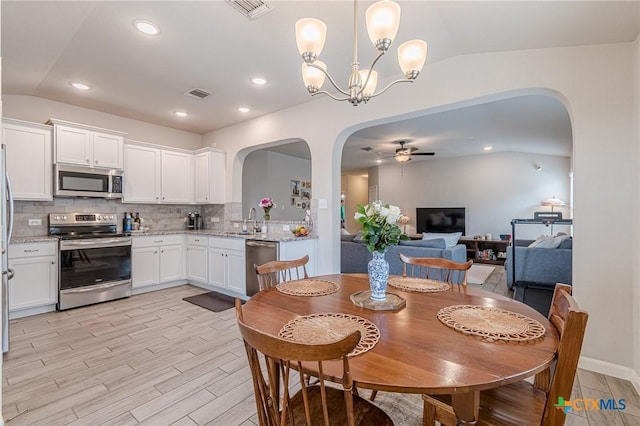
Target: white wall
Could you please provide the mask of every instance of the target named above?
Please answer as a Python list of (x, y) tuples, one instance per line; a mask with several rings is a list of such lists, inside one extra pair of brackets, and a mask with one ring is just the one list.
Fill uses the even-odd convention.
[(129, 133), (125, 138), (139, 141), (191, 150), (199, 149), (202, 145), (202, 139), (201, 135), (170, 128), (84, 108), (36, 97), (3, 94), (2, 98), (4, 106), (3, 116), (42, 124), (46, 123), (50, 118), (54, 118)]
[[(639, 393), (640, 391), (640, 291), (640, 262), (634, 262), (633, 297), (633, 304), (636, 308), (633, 314), (634, 357), (634, 369), (635, 373), (634, 382)], [(634, 86), (635, 84), (634, 114), (636, 118), (636, 130), (635, 141), (640, 140), (640, 35), (635, 42), (635, 55)], [(640, 199), (636, 200), (635, 218), (633, 230), (634, 235), (640, 235)], [(633, 258), (640, 259), (640, 238), (638, 238), (635, 243)], [(640, 176), (635, 178), (636, 187), (633, 193), (637, 194), (640, 193)], [(635, 164), (640, 164), (640, 149), (635, 160)]]
[[(339, 219), (334, 213), (340, 202), (340, 163), (343, 145), (350, 134), (365, 127), (507, 97), (546, 93), (561, 99), (570, 114), (573, 134), (574, 206), (574, 272), (575, 295), (582, 307), (591, 313), (582, 355), (590, 360), (592, 369), (623, 377), (630, 376), (635, 357), (633, 329), (634, 309), (640, 309), (629, 296), (635, 286), (633, 266), (637, 261), (638, 228), (632, 225), (639, 219), (636, 211), (639, 195), (635, 190), (638, 177), (638, 115), (634, 109), (634, 66), (637, 49), (633, 42), (607, 45), (538, 49), (459, 56), (427, 65), (416, 84), (396, 86), (368, 104), (357, 108), (327, 99), (319, 99), (204, 135), (203, 143), (227, 151), (227, 199), (235, 201), (241, 200), (242, 176), (242, 156), (259, 145), (297, 138), (305, 140), (310, 146), (315, 197), (328, 201), (328, 209), (318, 209), (316, 222), (319, 238), (318, 270), (322, 273), (338, 272), (339, 268)], [(594, 249), (594, 241), (610, 241), (615, 231), (615, 250)], [(614, 213), (616, 222), (607, 221)], [(378, 83), (383, 87), (390, 79)]]
[[(508, 152), (454, 158), (434, 159), (398, 165), (379, 166), (379, 197), (384, 201), (398, 206), (412, 220), (407, 226), (407, 233), (415, 233), (416, 207), (466, 207), (466, 236), (490, 234), (497, 239), (500, 234), (511, 234), (511, 220), (515, 218), (532, 218), (535, 211), (550, 211), (549, 207), (540, 207), (540, 202), (555, 195), (562, 200), (569, 200), (569, 181), (570, 161), (568, 157), (548, 156)], [(549, 234), (551, 230), (543, 225), (517, 226), (517, 238), (533, 239), (542, 234)], [(561, 231), (569, 233), (567, 227), (554, 226), (554, 233)], [(561, 208), (564, 217), (569, 218), (569, 208)], [(541, 164), (542, 170), (536, 172), (534, 164)]]
[[(303, 220), (305, 216), (304, 210), (291, 206), (291, 180), (306, 181), (311, 181), (311, 161), (268, 151), (261, 150), (252, 153), (247, 156), (244, 163), (243, 172), (242, 209), (244, 218), (248, 217), (249, 208), (256, 207), (258, 220), (262, 220), (264, 211), (257, 205), (263, 197), (271, 197), (278, 206), (270, 211), (271, 220)], [(298, 196), (297, 201), (311, 202), (309, 200), (303, 200)]]

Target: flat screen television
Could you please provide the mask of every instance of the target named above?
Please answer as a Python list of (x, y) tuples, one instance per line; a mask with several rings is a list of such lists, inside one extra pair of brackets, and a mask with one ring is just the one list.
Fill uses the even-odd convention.
[(430, 232), (462, 232), (462, 236), (466, 234), (465, 213), (465, 208), (451, 208), (416, 208), (416, 229), (417, 233)]

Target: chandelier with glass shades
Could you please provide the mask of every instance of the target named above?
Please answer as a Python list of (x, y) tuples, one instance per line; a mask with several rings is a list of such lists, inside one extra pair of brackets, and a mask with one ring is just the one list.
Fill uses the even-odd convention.
[[(355, 106), (383, 93), (393, 85), (400, 82), (413, 82), (419, 75), (424, 65), (427, 54), (427, 43), (422, 40), (410, 40), (400, 45), (398, 49), (398, 60), (405, 77), (392, 82), (376, 94), (377, 78), (377, 72), (373, 69), (378, 60), (388, 51), (398, 31), (401, 11), (400, 7), (396, 2), (389, 0), (383, 0), (375, 3), (366, 10), (366, 23), (368, 35), (379, 53), (373, 60), (369, 69), (360, 70), (357, 48), (357, 0), (354, 0), (354, 17), (353, 58), (352, 67), (347, 90), (340, 88), (328, 72), (327, 67), (323, 62), (317, 60), (323, 48), (326, 39), (327, 27), (323, 21), (313, 18), (304, 18), (296, 22), (295, 29), (298, 49), (303, 59), (302, 70), (303, 80), (307, 89), (312, 96), (321, 93), (327, 95), (337, 101), (348, 101)], [(335, 96), (324, 90), (320, 90), (326, 78), (345, 97)]]

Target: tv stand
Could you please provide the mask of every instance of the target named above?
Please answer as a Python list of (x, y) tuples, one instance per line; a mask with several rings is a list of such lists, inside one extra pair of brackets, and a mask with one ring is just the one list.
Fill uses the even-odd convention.
[(460, 238), (459, 243), (465, 245), (467, 250), (467, 260), (473, 260), (474, 263), (478, 263), (498, 265), (505, 265), (507, 248), (510, 244), (510, 241), (506, 240), (490, 240), (467, 238)]

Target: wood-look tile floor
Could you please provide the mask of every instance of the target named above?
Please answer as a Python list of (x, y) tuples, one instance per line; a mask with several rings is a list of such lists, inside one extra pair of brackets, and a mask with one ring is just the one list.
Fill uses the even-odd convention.
[[(215, 313), (183, 301), (183, 297), (203, 293), (202, 289), (188, 285), (134, 296), (130, 298), (62, 312), (55, 312), (10, 321), (11, 351), (5, 355), (3, 369), (3, 416), (8, 425), (134, 425), (236, 425), (251, 426), (257, 423), (251, 382), (243, 345), (238, 333), (233, 309)], [(580, 370), (575, 392), (585, 397), (609, 397), (627, 399), (626, 412), (588, 412), (570, 416), (568, 425), (640, 425), (640, 400), (629, 382)], [(421, 402), (418, 396), (380, 393), (376, 401), (402, 426), (421, 425)], [(499, 282), (491, 283), (491, 275), (485, 284), (503, 292)]]

